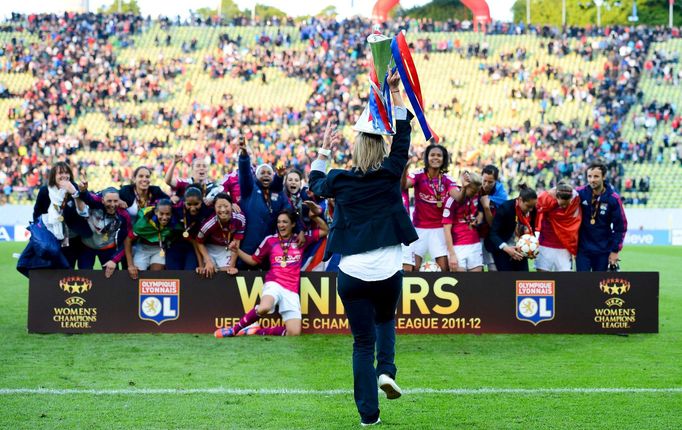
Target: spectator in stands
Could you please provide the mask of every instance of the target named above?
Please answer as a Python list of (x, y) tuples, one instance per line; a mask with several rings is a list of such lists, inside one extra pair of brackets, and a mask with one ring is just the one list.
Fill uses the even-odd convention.
[(415, 267), (420, 269), (424, 256), (428, 253), (437, 263), (441, 271), (448, 271), (447, 257), (448, 253), (442, 226), (443, 206), (451, 190), (455, 185), (455, 181), (446, 173), (449, 165), (449, 153), (441, 144), (430, 144), (424, 152), (424, 168), (407, 175), (401, 187), (408, 189), (414, 187), (415, 205), (413, 216), (413, 222), (420, 239), (414, 244), (415, 262)]
[(563, 180), (554, 188), (539, 194), (537, 206), (539, 229), (539, 252), (535, 263), (536, 271), (572, 271), (573, 256), (577, 255), (578, 236), (582, 215), (579, 195), (567, 181)]
[(578, 189), (582, 207), (582, 216), (579, 234), (578, 252), (576, 259), (576, 271), (605, 271), (609, 268), (614, 268), (618, 266), (619, 254), (622, 248), (627, 228), (627, 221), (620, 197), (609, 184), (605, 182), (606, 166), (598, 162), (593, 162), (587, 169), (587, 180), (589, 185)]
[[(146, 207), (141, 210), (133, 226), (133, 232), (126, 239), (124, 243), (129, 275), (133, 279), (138, 279), (139, 270), (164, 271), (166, 260), (166, 251), (174, 230), (174, 222), (172, 218), (172, 202), (167, 198), (163, 198), (156, 203), (155, 207)], [(137, 242), (134, 248), (132, 242)]]
[(310, 204), (311, 216), (318, 227), (306, 234), (303, 246), (298, 246), (294, 229), (297, 223), (296, 215), (290, 207), (280, 212), (277, 217), (277, 233), (266, 237), (252, 256), (240, 249), (233, 243), (231, 249), (238, 252), (239, 258), (250, 266), (260, 265), (264, 259), (268, 259), (270, 268), (265, 277), (260, 303), (244, 315), (235, 326), (216, 330), (214, 334), (217, 338), (232, 337), (240, 334), (240, 332), (277, 308), (285, 325), (258, 329), (254, 332), (245, 334), (269, 335), (278, 336), (297, 336), (301, 334), (302, 318), (299, 294), (301, 266), (303, 262), (303, 252), (306, 247), (326, 236), (328, 232), (327, 225), (321, 216), (322, 212), (315, 212), (314, 204)]
[(519, 194), (517, 198), (508, 200), (498, 207), (485, 245), (492, 254), (498, 271), (528, 271), (528, 261), (516, 247), (516, 242), (524, 233), (533, 235), (537, 216), (536, 206), (537, 202), (537, 195), (535, 191), (524, 184), (519, 186)]
[(221, 192), (215, 197), (214, 206), (215, 214), (207, 219), (200, 228), (196, 238), (197, 247), (200, 254), (200, 263), (197, 271), (201, 276), (211, 277), (218, 271), (223, 271), (234, 276), (237, 272), (236, 266), (238, 255), (236, 250), (230, 250), (231, 243), (237, 249), (243, 239), (246, 225), (246, 220), (243, 214), (233, 212), (233, 204), (229, 195)]

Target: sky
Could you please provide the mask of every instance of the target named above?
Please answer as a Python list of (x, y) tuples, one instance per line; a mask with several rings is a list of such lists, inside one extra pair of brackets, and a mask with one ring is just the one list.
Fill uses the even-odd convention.
[[(293, 16), (316, 14), (326, 6), (335, 5), (339, 13), (343, 15), (359, 14), (368, 17), (375, 2), (371, 0), (235, 0), (241, 9), (250, 8), (256, 3), (274, 6)], [(177, 15), (187, 16), (190, 9), (194, 10), (204, 7), (218, 7), (220, 0), (137, 0), (143, 16), (151, 15), (155, 17), (161, 14), (173, 17)], [(5, 0), (0, 0), (0, 16), (8, 16), (11, 12), (30, 13), (61, 12), (68, 8), (81, 5), (81, 0), (23, 0), (17, 3)], [(487, 0), (493, 20), (511, 21), (512, 17), (511, 10), (514, 0)], [(91, 11), (96, 11), (100, 6), (112, 4), (113, 0), (89, 0), (89, 7)], [(431, 0), (401, 0), (402, 7), (407, 8), (427, 3)]]

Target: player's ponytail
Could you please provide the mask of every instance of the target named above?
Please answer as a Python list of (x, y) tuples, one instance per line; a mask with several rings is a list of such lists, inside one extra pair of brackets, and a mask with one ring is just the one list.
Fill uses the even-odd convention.
[(519, 196), (523, 202), (537, 199), (537, 195), (535, 191), (526, 184), (522, 183), (518, 185), (519, 192)]

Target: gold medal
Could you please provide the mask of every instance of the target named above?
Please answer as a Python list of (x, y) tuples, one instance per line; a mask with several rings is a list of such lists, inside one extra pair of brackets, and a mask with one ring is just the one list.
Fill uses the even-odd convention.
[(187, 238), (189, 237), (189, 233), (186, 231), (185, 230), (182, 234), (183, 238)]
[(165, 250), (161, 249), (159, 253), (159, 254), (161, 257), (165, 257)]
[(287, 264), (285, 260), (282, 260), (280, 264), (281, 267), (284, 268), (285, 268)]
[(60, 222), (63, 222), (64, 221), (64, 217), (60, 215), (58, 218), (59, 223)]
[(107, 233), (104, 233), (102, 237), (102, 240), (106, 242), (107, 240), (108, 242), (108, 238), (109, 238)]
[(442, 201), (438, 201), (436, 204), (437, 207), (440, 208), (442, 207)]
[(591, 219), (590, 222), (593, 226), (596, 222), (596, 220), (595, 219)]

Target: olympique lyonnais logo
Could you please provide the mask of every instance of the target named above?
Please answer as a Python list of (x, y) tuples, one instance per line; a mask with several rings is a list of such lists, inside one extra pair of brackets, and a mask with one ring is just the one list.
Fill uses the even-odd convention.
[(536, 325), (543, 321), (552, 320), (555, 315), (555, 281), (516, 280), (516, 318), (523, 321), (528, 321)]
[(147, 320), (152, 321), (159, 325), (166, 321), (178, 319), (179, 315), (180, 295), (180, 279), (139, 279), (139, 317), (143, 320)]

